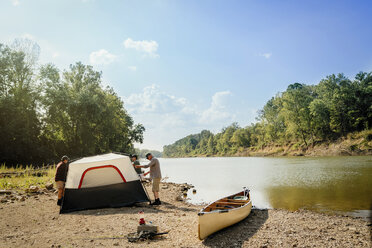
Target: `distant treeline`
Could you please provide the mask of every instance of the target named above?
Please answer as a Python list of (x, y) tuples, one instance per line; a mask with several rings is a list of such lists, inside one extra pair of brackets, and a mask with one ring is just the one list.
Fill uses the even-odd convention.
[(177, 141), (173, 144), (164, 146), (163, 157), (176, 157), (206, 155), (233, 155), (247, 149), (258, 148), (273, 145), (284, 146), (291, 143), (305, 149), (316, 143), (335, 140), (352, 132), (372, 129), (372, 73), (359, 72), (353, 81), (341, 74), (328, 76), (316, 85), (309, 85), (297, 83), (289, 85), (285, 92), (279, 93), (268, 101), (260, 112), (256, 123), (244, 128), (239, 127), (237, 123), (234, 123), (215, 135), (208, 130), (204, 130), (198, 134), (190, 135)]
[(162, 152), (155, 150), (141, 149), (135, 148), (135, 153), (138, 157), (139, 158), (145, 158), (145, 157), (147, 153), (151, 153), (154, 156), (158, 158), (162, 157)]
[(112, 88), (102, 86), (102, 76), (101, 72), (94, 71), (92, 67), (79, 62), (62, 72), (52, 64), (37, 65), (40, 47), (31, 40), (16, 40), (12, 46), (0, 45), (0, 163), (6, 163), (6, 165), (55, 161), (65, 154), (73, 158), (113, 151), (118, 151), (130, 153), (134, 151), (133, 142), (143, 142), (144, 127), (140, 124), (135, 124), (124, 108), (123, 103)]

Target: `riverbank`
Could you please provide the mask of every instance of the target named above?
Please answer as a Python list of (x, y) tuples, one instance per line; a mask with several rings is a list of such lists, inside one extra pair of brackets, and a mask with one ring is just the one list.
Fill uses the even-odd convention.
[[(343, 216), (333, 216), (307, 211), (290, 212), (285, 210), (253, 210), (249, 217), (235, 225), (212, 235), (203, 241), (197, 239), (197, 213), (202, 207), (183, 201), (180, 194), (184, 186), (172, 183), (161, 183), (161, 197), (163, 204), (158, 207), (151, 207), (146, 204), (139, 204), (133, 207), (114, 208), (83, 211), (60, 215), (56, 203), (56, 195), (53, 189), (35, 189), (28, 193), (11, 191), (10, 195), (0, 195), (0, 247), (129, 247), (314, 247), (371, 247), (369, 222), (363, 219)], [(125, 237), (126, 234), (136, 231), (139, 218), (138, 213), (141, 209), (145, 211), (145, 220), (150, 221), (159, 226), (159, 231), (171, 231), (165, 236), (155, 240), (136, 243), (129, 243)], [(146, 184), (147, 190), (150, 191), (150, 185)], [(114, 237), (119, 237), (122, 239), (110, 239)]]
[(260, 148), (256, 148), (246, 149), (236, 153), (235, 156), (355, 156), (372, 155), (372, 131), (364, 131), (366, 132), (350, 133), (347, 137), (343, 137), (335, 141), (327, 141), (314, 143), (308, 146), (291, 143), (283, 146), (275, 145), (268, 145), (264, 147)]
[(350, 133), (346, 136), (336, 140), (320, 141), (315, 141), (308, 144), (301, 142), (292, 142), (288, 141), (286, 144), (278, 143), (274, 143), (262, 145), (258, 145), (245, 148), (243, 147), (236, 147), (221, 153), (222, 152), (208, 153), (206, 149), (202, 152), (189, 149), (188, 153), (179, 152), (169, 153), (164, 152), (163, 157), (175, 158), (198, 157), (258, 157), (269, 156), (273, 157), (290, 156), (308, 156), (312, 157), (321, 156), (367, 156), (372, 155), (372, 130), (366, 130), (360, 132)]

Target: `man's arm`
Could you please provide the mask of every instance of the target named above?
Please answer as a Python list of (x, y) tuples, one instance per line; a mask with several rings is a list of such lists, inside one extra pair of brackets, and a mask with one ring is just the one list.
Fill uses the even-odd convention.
[(153, 160), (148, 163), (150, 164), (145, 165), (141, 165), (143, 166), (140, 165), (135, 167), (138, 168), (148, 168), (155, 165), (155, 160)]
[(60, 169), (60, 167), (62, 163), (63, 162), (59, 162), (56, 166), (56, 175), (57, 173)]

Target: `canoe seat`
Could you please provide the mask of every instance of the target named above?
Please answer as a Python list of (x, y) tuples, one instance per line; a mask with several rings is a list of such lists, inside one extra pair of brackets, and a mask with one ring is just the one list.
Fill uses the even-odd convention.
[(218, 206), (210, 208), (213, 210), (214, 209), (226, 209), (226, 207), (222, 206)]
[(211, 212), (223, 210), (229, 211), (227, 210), (230, 210), (235, 208), (231, 208), (219, 207), (214, 207), (210, 209), (211, 210), (207, 212)]
[(227, 201), (232, 202), (248, 202), (249, 200), (250, 199), (245, 200), (235, 199), (227, 199)]
[(225, 205), (217, 204), (216, 207), (228, 208), (229, 209), (233, 208), (236, 206)]
[(246, 201), (225, 201), (232, 204), (234, 203), (241, 204), (245, 204), (249, 202), (249, 200), (244, 200)]
[(237, 206), (221, 205), (215, 205), (217, 206), (212, 206), (206, 209), (205, 208), (205, 212), (211, 212), (217, 210), (226, 210), (233, 209), (241, 206)]
[(238, 195), (236, 196), (232, 199), (237, 200), (248, 200), (248, 196), (243, 195), (245, 196)]
[(233, 205), (243, 205), (247, 203), (245, 202), (216, 202), (216, 204), (220, 204)]

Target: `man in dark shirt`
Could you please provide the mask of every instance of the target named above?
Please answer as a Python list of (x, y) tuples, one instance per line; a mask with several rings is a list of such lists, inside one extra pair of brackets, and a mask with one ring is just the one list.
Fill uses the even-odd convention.
[(131, 158), (131, 160), (136, 172), (138, 173), (136, 174), (142, 174), (142, 172), (141, 168), (136, 168), (136, 165), (140, 165), (140, 163), (139, 163), (137, 155), (132, 155)]
[(58, 198), (57, 205), (61, 205), (64, 193), (65, 184), (67, 175), (68, 165), (69, 158), (67, 156), (63, 156), (61, 159), (61, 162), (58, 163), (56, 167), (56, 169), (55, 180), (58, 191)]

